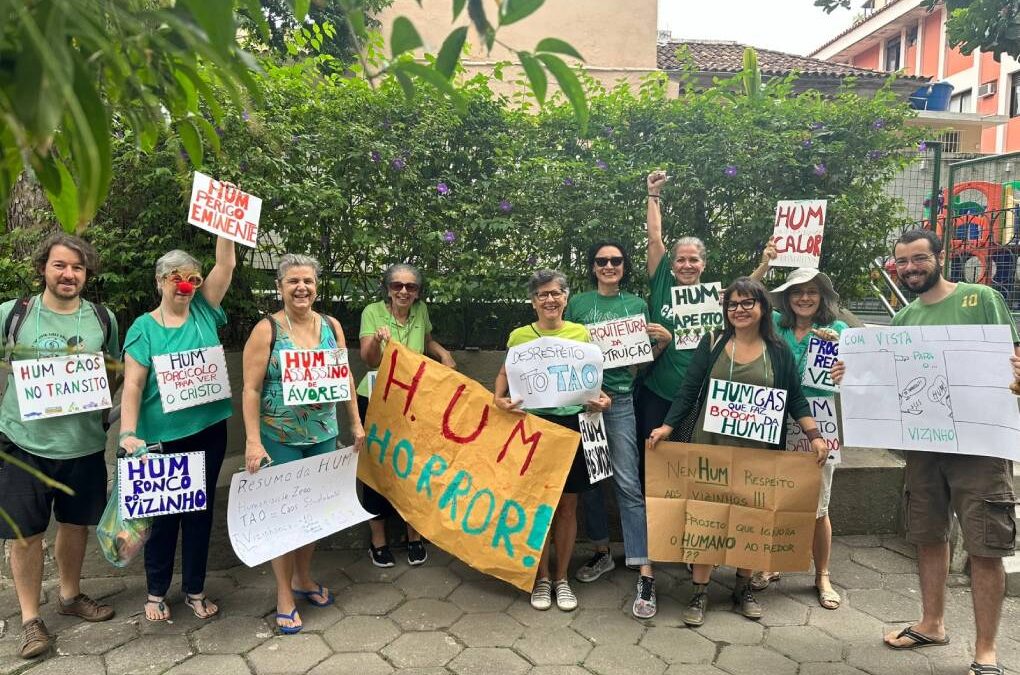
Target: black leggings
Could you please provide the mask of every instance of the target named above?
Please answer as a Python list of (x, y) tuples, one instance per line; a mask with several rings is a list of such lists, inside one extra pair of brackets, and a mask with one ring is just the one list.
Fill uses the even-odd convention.
[[(362, 489), (361, 502), (364, 509), (368, 512), (374, 514), (373, 520), (386, 520), (389, 516), (399, 515), (388, 499), (364, 482), (359, 481)], [(366, 418), (369, 399), (359, 395), (357, 401), (360, 416), (363, 422)]]

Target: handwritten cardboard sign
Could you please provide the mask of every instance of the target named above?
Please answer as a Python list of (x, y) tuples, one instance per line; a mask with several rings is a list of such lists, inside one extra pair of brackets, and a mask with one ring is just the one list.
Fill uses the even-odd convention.
[(263, 468), (253, 475), (243, 471), (232, 475), (227, 516), (228, 532), (234, 552), (241, 561), (252, 567), (369, 519), (373, 516), (364, 510), (357, 498), (356, 485), (357, 456), (351, 446), (330, 453)]
[(509, 386), (509, 396), (513, 401), (522, 400), (524, 409), (557, 407), (581, 404), (599, 397), (602, 382), (603, 364), (602, 352), (597, 345), (550, 337), (543, 337), (508, 349), (505, 364)]
[(123, 519), (131, 519), (205, 510), (207, 504), (205, 455), (202, 451), (176, 454), (162, 454), (150, 453), (141, 458), (126, 457), (118, 459), (119, 501), (120, 514)]
[(717, 379), (710, 379), (703, 430), (709, 432), (773, 443), (779, 442), (786, 406), (786, 390)]
[(722, 289), (720, 282), (713, 282), (683, 286), (676, 286), (671, 289), (673, 305), (672, 312), (675, 324), (674, 333), (674, 345), (677, 350), (695, 349), (705, 334), (722, 329), (724, 325), (723, 310), (721, 305)]
[(11, 363), (15, 389), (22, 421), (36, 420), (108, 408), (112, 407), (108, 380), (102, 353), (88, 353), (37, 359), (18, 360)]
[(604, 425), (603, 414), (599, 412), (591, 413), (583, 412), (578, 415), (583, 450), (590, 483), (595, 483), (612, 476), (613, 472), (607, 436)]
[(833, 382), (830, 370), (839, 356), (838, 342), (831, 342), (820, 338), (812, 334), (809, 338), (808, 350), (805, 354), (805, 366), (802, 384), (823, 390), (837, 392), (840, 388)]
[(656, 561), (724, 565), (741, 568), (777, 571), (804, 571), (810, 568), (816, 511), (820, 485), (820, 472), (812, 455), (733, 447), (662, 442), (646, 453), (646, 495), (650, 558)]
[(770, 262), (770, 266), (818, 268), (825, 224), (827, 200), (784, 200), (777, 202), (772, 240), (775, 244), (778, 256)]
[(350, 374), (347, 349), (322, 349), (318, 350), (280, 350), (281, 372), (284, 405), (295, 406), (349, 401), (351, 397)]
[(492, 393), (476, 382), (391, 340), (385, 349), (365, 423), (367, 431), (366, 447), (359, 459), (358, 477), (388, 498), (403, 518), (431, 541), (477, 569), (528, 591), (532, 588), (539, 559), (575, 453), (563, 451), (577, 447), (579, 434), (539, 417), (505, 412), (492, 405)]
[(639, 314), (618, 319), (614, 319), (586, 325), (591, 339), (602, 351), (605, 369), (628, 366), (652, 361), (654, 358), (651, 343), (647, 333), (647, 323), (644, 316)]
[[(807, 397), (811, 412), (811, 416), (815, 420), (817, 428), (828, 447), (828, 458), (827, 463), (835, 465), (841, 463), (841, 448), (835, 398), (831, 397)], [(786, 447), (788, 451), (811, 452), (810, 443), (797, 421), (790, 418), (787, 423)]]
[(242, 191), (232, 184), (216, 180), (200, 172), (195, 172), (188, 214), (188, 223), (204, 230), (250, 247), (256, 247), (262, 204), (261, 199)]
[(860, 328), (847, 329), (840, 335), (840, 359), (846, 363), (846, 373), (840, 387), (844, 444), (857, 447), (874, 447), (1000, 457), (1020, 461), (1020, 414), (1016, 398), (1008, 388), (1013, 378), (1009, 358), (1013, 353), (1012, 332), (1007, 325), (957, 325)]
[(186, 351), (153, 356), (152, 362), (156, 372), (156, 380), (160, 394), (163, 411), (167, 413), (231, 397), (231, 393), (224, 352), (221, 345)]

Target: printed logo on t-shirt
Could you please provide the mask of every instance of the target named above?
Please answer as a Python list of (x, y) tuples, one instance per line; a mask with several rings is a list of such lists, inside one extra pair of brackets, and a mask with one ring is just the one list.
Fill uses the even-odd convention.
[(86, 347), (83, 340), (78, 336), (67, 337), (57, 333), (44, 333), (37, 337), (33, 345), (38, 353), (37, 358), (44, 358), (84, 352)]

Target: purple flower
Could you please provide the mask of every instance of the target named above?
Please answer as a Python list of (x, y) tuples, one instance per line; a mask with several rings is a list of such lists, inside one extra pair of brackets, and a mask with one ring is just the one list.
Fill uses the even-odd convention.
[(603, 135), (610, 137), (612, 136), (614, 132), (614, 128), (611, 126), (605, 126), (603, 129)]
[(821, 177), (827, 175), (827, 168), (824, 163), (814, 164), (813, 170), (815, 175)]
[(875, 120), (872, 124), (872, 128), (875, 130), (880, 130), (884, 128), (885, 124), (885, 120), (881, 118)]
[(504, 214), (508, 214), (512, 211), (513, 207), (511, 203), (506, 199), (502, 199), (499, 204), (500, 211)]
[(406, 163), (405, 159), (401, 157), (397, 157), (391, 161), (392, 168), (398, 171), (402, 171), (406, 167)]
[(802, 142), (802, 147), (806, 149), (810, 149), (813, 145), (813, 141), (811, 139), (807, 139)]
[(595, 161), (595, 166), (599, 169), (600, 169), (604, 170), (608, 168), (608, 164), (604, 161), (600, 159)]
[(885, 152), (880, 150), (873, 150), (868, 153), (868, 159), (872, 160), (876, 160), (880, 159), (885, 156)]
[(377, 151), (374, 150), (370, 152), (370, 159), (373, 163), (377, 163), (381, 161), (381, 154)]
[(732, 164), (726, 166), (724, 170), (724, 174), (728, 177), (735, 177), (738, 172), (737, 166)]
[(923, 153), (927, 151), (927, 145), (926, 143), (922, 141), (918, 146), (918, 151), (919, 153)]
[(820, 122), (814, 122), (809, 125), (810, 130), (817, 131), (824, 129), (824, 124)]
[(575, 185), (574, 181), (571, 177), (567, 177), (563, 179), (563, 185), (567, 187), (571, 187)]
[(452, 231), (448, 230), (443, 233), (442, 238), (445, 242), (449, 243), (453, 243), (456, 239), (456, 234)]
[(242, 119), (246, 122), (250, 120), (250, 115), (248, 111), (243, 109), (242, 114)]
[(441, 182), (436, 185), (437, 192), (441, 195), (445, 195), (449, 193), (450, 189), (446, 183)]
[(531, 266), (535, 266), (537, 263), (537, 258), (534, 256), (530, 256), (526, 261), (527, 265)]

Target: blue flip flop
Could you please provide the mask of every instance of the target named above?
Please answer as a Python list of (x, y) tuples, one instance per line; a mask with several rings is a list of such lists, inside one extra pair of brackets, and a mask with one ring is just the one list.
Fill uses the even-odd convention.
[[(326, 607), (332, 605), (335, 599), (332, 592), (324, 592), (324, 586), (316, 582), (318, 586), (317, 591), (305, 591), (296, 589), (292, 589), (293, 594), (304, 597), (310, 604), (319, 607)], [(320, 602), (315, 600), (311, 597), (315, 595), (325, 597), (326, 601)]]
[(295, 634), (301, 631), (304, 625), (288, 626), (284, 626), (279, 623), (279, 618), (287, 619), (292, 621), (296, 620), (297, 608), (290, 613), (291, 614), (276, 613), (277, 627), (282, 634)]

